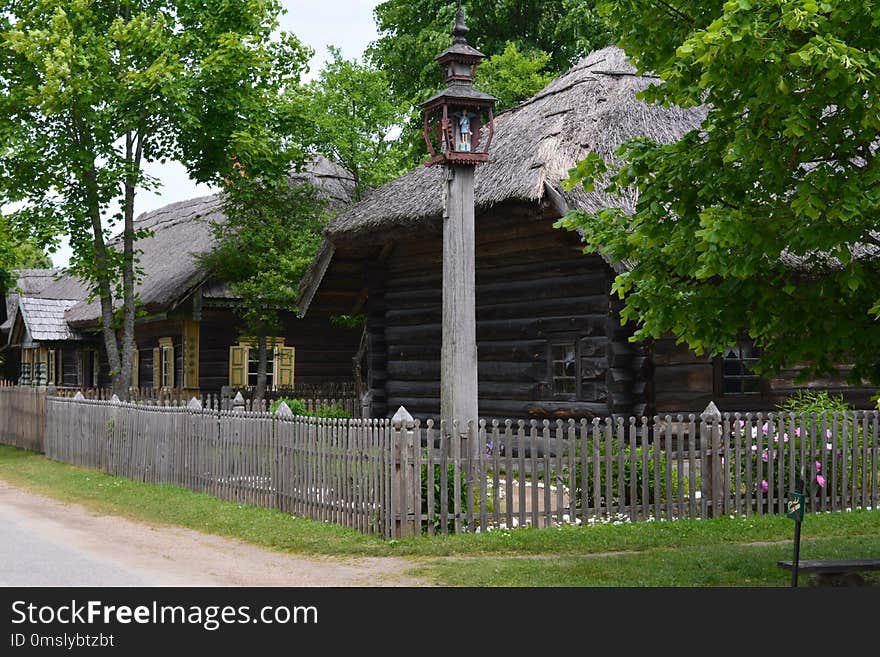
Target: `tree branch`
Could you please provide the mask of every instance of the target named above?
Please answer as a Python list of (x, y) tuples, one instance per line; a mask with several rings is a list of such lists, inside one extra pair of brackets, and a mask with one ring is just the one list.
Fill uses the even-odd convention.
[(652, 0), (652, 3), (656, 5), (660, 5), (667, 9), (667, 13), (677, 16), (691, 24), (695, 24), (696, 20), (681, 10), (673, 6), (664, 0)]

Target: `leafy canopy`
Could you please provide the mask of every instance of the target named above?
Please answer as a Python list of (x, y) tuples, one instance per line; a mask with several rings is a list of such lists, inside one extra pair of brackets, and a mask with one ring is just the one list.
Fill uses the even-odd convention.
[(330, 47), (332, 59), (326, 64), (319, 77), (308, 86), (309, 104), (308, 114), (314, 129), (313, 142), (316, 149), (352, 174), (356, 183), (355, 200), (359, 200), (368, 188), (377, 187), (402, 174), (406, 168), (401, 166), (401, 150), (397, 138), (403, 114), (398, 104), (393, 102), (386, 74), (371, 64), (344, 59), (338, 49)]
[(668, 146), (640, 138), (622, 146), (614, 163), (592, 154), (573, 171), (572, 181), (590, 188), (599, 183), (614, 192), (633, 186), (641, 193), (632, 217), (612, 208), (570, 215), (559, 225), (582, 230), (589, 249), (600, 249), (614, 260), (635, 262), (633, 269), (617, 277), (613, 289), (625, 300), (624, 319), (639, 323), (635, 339), (657, 337), (670, 332), (699, 352), (717, 353), (746, 334), (765, 350), (759, 369), (769, 372), (798, 362), (809, 365), (804, 374), (831, 372), (836, 362), (853, 363), (852, 381), (867, 378), (880, 383), (880, 279), (877, 259), (863, 256), (879, 248), (880, 166), (875, 156), (880, 132), (880, 2), (861, 0), (759, 0), (672, 2), (621, 0), (601, 3), (607, 22), (639, 69), (654, 72), (664, 81), (643, 93), (647, 101), (690, 108), (702, 103), (708, 113), (701, 129)]
[(271, 336), (282, 329), (282, 312), (295, 310), (298, 286), (321, 242), (323, 228), (328, 224), (325, 204), (311, 185), (298, 182), (291, 185), (287, 176), (271, 178), (248, 175), (235, 177), (225, 188), (222, 204), (225, 220), (212, 225), (216, 244), (212, 251), (200, 257), (200, 264), (210, 274), (225, 282), (238, 298), (237, 309), (245, 323), (246, 333), (257, 337)]
[[(18, 209), (6, 217), (13, 226), (49, 234), (67, 231), (73, 251), (72, 269), (90, 283), (101, 303), (104, 343), (115, 386), (124, 395), (130, 374), (135, 305), (136, 241), (147, 234), (134, 226), (136, 192), (157, 185), (143, 171), (143, 163), (173, 159), (183, 163), (192, 177), (203, 182), (223, 180), (234, 163), (266, 172), (286, 158), (275, 158), (277, 152), (297, 151), (299, 141), (290, 139), (300, 121), (297, 104), (282, 102), (285, 88), (297, 84), (309, 54), (294, 36), (276, 33), (281, 6), (278, 0), (128, 0), (113, 3), (90, 0), (0, 0), (0, 205), (15, 202)], [(122, 238), (115, 247), (106, 244), (113, 226), (123, 226)], [(122, 345), (117, 345), (118, 320), (113, 309), (122, 306)]]
[(549, 69), (551, 62), (550, 55), (542, 51), (521, 52), (514, 42), (508, 42), (503, 51), (487, 59), (477, 68), (476, 86), (497, 98), (496, 111), (502, 111), (510, 108), (522, 101), (532, 97), (551, 82), (557, 75)]

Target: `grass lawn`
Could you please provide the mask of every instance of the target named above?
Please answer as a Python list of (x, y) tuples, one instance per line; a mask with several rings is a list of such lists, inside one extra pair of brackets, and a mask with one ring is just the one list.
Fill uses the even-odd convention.
[[(174, 525), (242, 540), (277, 551), (316, 555), (359, 556), (410, 556), (418, 559), (416, 574), (440, 584), (478, 586), (786, 586), (790, 575), (774, 566), (777, 560), (791, 558), (792, 522), (784, 517), (757, 517), (628, 524), (497, 531), (480, 534), (387, 541), (328, 523), (292, 517), (281, 512), (232, 503), (172, 486), (141, 483), (51, 461), (38, 454), (0, 445), (0, 480), (64, 501), (84, 505), (96, 511), (148, 522)], [(802, 559), (880, 557), (880, 510), (808, 515), (804, 526)], [(781, 544), (749, 546), (755, 542)], [(610, 552), (626, 553), (605, 557)]]

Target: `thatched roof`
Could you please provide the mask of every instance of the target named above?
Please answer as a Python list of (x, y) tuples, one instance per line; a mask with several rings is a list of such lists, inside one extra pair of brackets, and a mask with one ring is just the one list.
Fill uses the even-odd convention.
[[(592, 151), (609, 160), (624, 141), (645, 135), (663, 143), (671, 143), (700, 126), (706, 112), (701, 108), (687, 109), (649, 105), (635, 97), (639, 92), (660, 81), (656, 77), (639, 75), (620, 48), (610, 47), (592, 53), (532, 98), (497, 116), (490, 162), (476, 167), (475, 198), (477, 217), (494, 206), (511, 201), (548, 204), (560, 217), (571, 209), (595, 210), (605, 207), (619, 207), (632, 212), (636, 201), (635, 190), (618, 198), (599, 191), (588, 193), (581, 188), (565, 193), (561, 184), (571, 170)], [(304, 280), (299, 305), (301, 314), (306, 312), (338, 250), (366, 242), (386, 243), (425, 224), (438, 225), (442, 216), (443, 167), (419, 167), (369, 194), (365, 199), (338, 216), (326, 232), (326, 240)], [(626, 268), (629, 263), (609, 263), (617, 269)]]
[[(153, 235), (137, 242), (135, 248), (140, 251), (138, 267), (144, 272), (136, 287), (136, 293), (145, 310), (151, 313), (162, 312), (187, 296), (207, 278), (197, 261), (197, 256), (211, 251), (215, 244), (211, 224), (224, 222), (220, 194), (172, 204), (141, 216), (135, 221), (135, 229), (150, 229)], [(315, 186), (332, 210), (338, 210), (352, 201), (354, 182), (350, 174), (325, 158), (318, 156), (311, 162), (306, 171), (291, 176), (292, 182), (305, 181)], [(89, 301), (85, 296), (79, 296), (80, 302), (67, 312), (67, 320), (71, 326), (80, 327), (96, 324), (100, 319), (100, 300)], [(224, 287), (212, 284), (212, 294), (221, 293)]]
[[(475, 198), (478, 213), (509, 200), (540, 202), (546, 198), (548, 186), (558, 192), (570, 208), (593, 209), (614, 205), (631, 211), (636, 197), (610, 197), (600, 192), (587, 194), (584, 190), (563, 193), (560, 184), (574, 166), (592, 151), (610, 159), (622, 142), (638, 136), (647, 136), (663, 143), (673, 142), (699, 126), (705, 114), (701, 109), (668, 108), (647, 104), (635, 98), (637, 93), (659, 81), (654, 77), (637, 75), (622, 49), (609, 46), (590, 55), (531, 99), (497, 117), (490, 163), (476, 167)], [(437, 221), (442, 215), (442, 167), (419, 167), (406, 175), (369, 194), (365, 199), (339, 216), (328, 229), (327, 235), (334, 243), (357, 239), (369, 234), (428, 221)]]

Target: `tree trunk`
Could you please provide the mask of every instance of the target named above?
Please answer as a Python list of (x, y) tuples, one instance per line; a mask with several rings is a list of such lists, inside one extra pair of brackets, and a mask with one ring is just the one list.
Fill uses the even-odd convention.
[(100, 214), (100, 204), (98, 197), (97, 172), (95, 168), (91, 168), (85, 173), (89, 212), (93, 236), (94, 253), (96, 270), (95, 279), (97, 290), (101, 305), (102, 330), (103, 338), (111, 375), (115, 382), (120, 370), (120, 362), (117, 342), (111, 285), (106, 245), (104, 241), (104, 234)]
[(253, 399), (254, 408), (258, 410), (261, 403), (264, 399), (267, 386), (267, 371), (268, 357), (267, 340), (265, 335), (258, 336), (258, 372), (257, 383)]
[(126, 155), (130, 168), (125, 183), (123, 247), (123, 320), (121, 342), (121, 360), (120, 374), (114, 381), (115, 393), (123, 400), (128, 401), (132, 382), (134, 339), (134, 328), (136, 305), (134, 290), (134, 206), (137, 178), (135, 174), (140, 168), (143, 140), (142, 136), (138, 136), (136, 148), (134, 135), (130, 131), (126, 136)]

